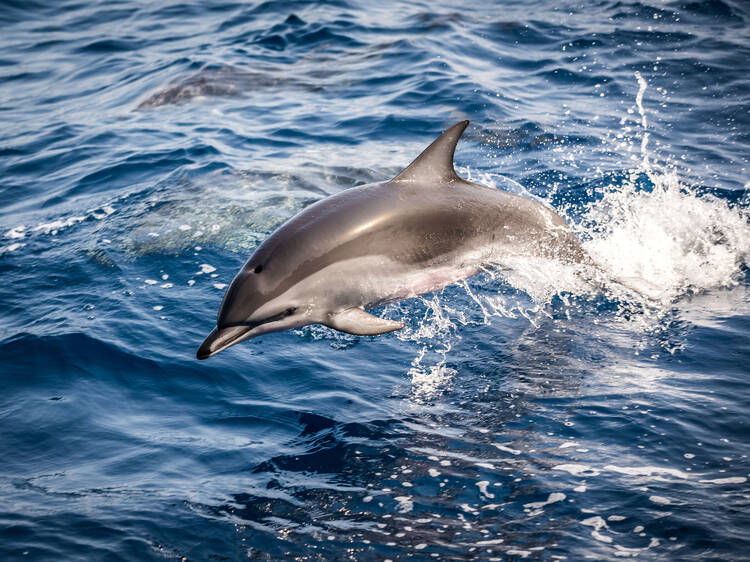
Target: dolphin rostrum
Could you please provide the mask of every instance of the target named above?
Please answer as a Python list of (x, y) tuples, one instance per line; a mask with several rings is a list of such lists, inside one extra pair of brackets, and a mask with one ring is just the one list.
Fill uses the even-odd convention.
[(536, 201), (500, 190), (490, 188), (459, 178), (453, 167), (454, 149), (469, 121), (463, 121), (449, 128), (415, 160), (391, 181), (351, 188), (312, 204), (286, 222), (258, 247), (228, 287), (219, 310), (217, 325), (197, 351), (197, 359), (205, 359), (236, 343), (265, 334), (319, 323), (350, 334), (375, 335), (402, 329), (404, 323), (370, 315), (365, 309), (430, 292), (477, 273), (483, 264), (502, 261), (503, 257), (525, 255), (549, 257), (569, 262), (586, 262), (585, 252), (565, 221), (555, 212)]

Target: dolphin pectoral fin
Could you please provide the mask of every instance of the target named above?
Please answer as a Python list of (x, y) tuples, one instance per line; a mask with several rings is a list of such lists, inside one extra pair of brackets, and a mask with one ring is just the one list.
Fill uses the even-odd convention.
[(375, 335), (382, 334), (398, 330), (404, 327), (404, 323), (381, 318), (370, 314), (359, 308), (351, 308), (329, 316), (328, 320), (325, 324), (330, 327), (343, 332), (356, 335)]

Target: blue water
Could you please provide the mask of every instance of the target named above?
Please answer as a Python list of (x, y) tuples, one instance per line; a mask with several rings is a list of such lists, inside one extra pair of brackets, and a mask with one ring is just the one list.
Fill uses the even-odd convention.
[[(10, 0), (0, 6), (0, 498), (0, 560), (237, 560), (241, 559), (464, 560), (564, 559), (747, 560), (750, 547), (750, 274), (750, 96), (750, 7), (742, 0), (430, 2), (55, 2)], [(598, 266), (594, 281), (557, 265), (520, 260), (434, 293), (375, 311), (408, 324), (403, 331), (378, 337), (351, 337), (319, 326), (264, 336), (198, 362), (194, 352), (213, 326), (224, 288), (256, 246), (278, 225), (311, 202), (353, 186), (392, 177), (448, 126), (466, 117), (472, 121), (455, 155), (459, 173), (485, 184), (517, 191), (551, 205), (569, 220)]]

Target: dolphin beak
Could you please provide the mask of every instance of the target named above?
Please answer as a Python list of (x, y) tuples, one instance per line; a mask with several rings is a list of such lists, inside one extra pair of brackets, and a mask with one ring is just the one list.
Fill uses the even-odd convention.
[(221, 328), (214, 328), (199, 348), (196, 354), (197, 359), (205, 359), (232, 345), (264, 334), (298, 328), (313, 323), (308, 317), (299, 316), (290, 318), (283, 313), (255, 323)]
[(197, 359), (201, 360), (205, 359), (238, 342), (244, 335), (253, 330), (253, 326), (234, 326), (226, 328), (214, 328), (201, 345), (196, 354)]

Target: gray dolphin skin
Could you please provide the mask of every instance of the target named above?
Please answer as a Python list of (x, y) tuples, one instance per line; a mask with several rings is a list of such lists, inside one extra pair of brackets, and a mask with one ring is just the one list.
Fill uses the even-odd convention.
[(172, 85), (155, 93), (138, 104), (137, 109), (156, 108), (162, 106), (181, 103), (205, 97), (240, 97), (245, 93), (264, 88), (274, 88), (283, 83), (287, 87), (297, 85), (293, 79), (289, 78), (282, 79), (265, 72), (244, 70), (228, 66), (224, 66), (217, 68), (204, 68), (180, 82)]
[(370, 315), (365, 309), (431, 292), (477, 273), (482, 265), (518, 255), (544, 256), (568, 262), (586, 262), (586, 255), (564, 219), (537, 201), (461, 179), (452, 166), (455, 147), (469, 121), (460, 122), (447, 130), (402, 172), (390, 181), (351, 188), (310, 205), (285, 223), (258, 247), (228, 287), (219, 310), (217, 325), (197, 351), (197, 359), (205, 359), (232, 345), (268, 333), (319, 323), (350, 334), (375, 335), (402, 329), (403, 323)]

